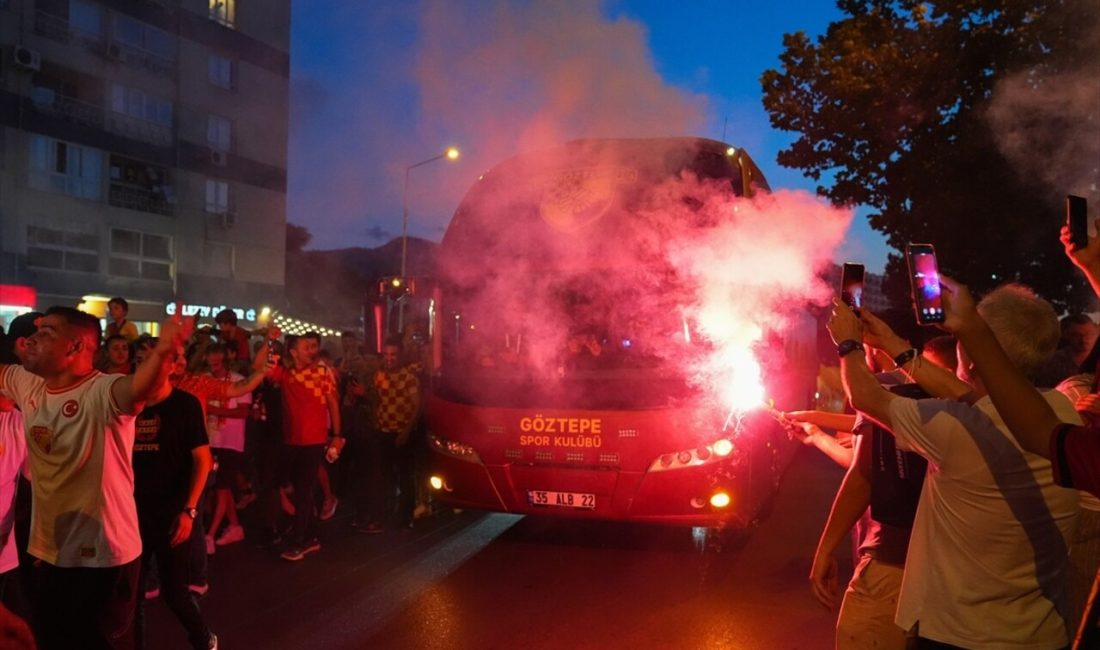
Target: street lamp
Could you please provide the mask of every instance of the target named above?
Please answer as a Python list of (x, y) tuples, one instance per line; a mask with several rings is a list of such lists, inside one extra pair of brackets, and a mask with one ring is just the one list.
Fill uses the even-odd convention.
[(403, 192), (403, 217), (401, 262), (400, 277), (405, 278), (406, 274), (407, 252), (408, 203), (408, 196), (409, 174), (412, 169), (428, 164), (441, 159), (456, 160), (459, 156), (459, 150), (455, 147), (449, 147), (442, 153), (431, 158), (418, 162), (407, 167), (405, 174)]

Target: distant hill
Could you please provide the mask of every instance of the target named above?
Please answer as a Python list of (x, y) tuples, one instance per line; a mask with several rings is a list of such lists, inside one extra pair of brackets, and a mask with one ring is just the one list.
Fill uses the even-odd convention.
[[(311, 250), (287, 254), (286, 296), (288, 304), (286, 314), (292, 317), (339, 329), (358, 329), (366, 294), (381, 277), (399, 275), (401, 264), (401, 238), (396, 238), (376, 248), (351, 248), (321, 251)], [(411, 236), (408, 240), (407, 273), (410, 277), (430, 277), (434, 274), (437, 243)]]

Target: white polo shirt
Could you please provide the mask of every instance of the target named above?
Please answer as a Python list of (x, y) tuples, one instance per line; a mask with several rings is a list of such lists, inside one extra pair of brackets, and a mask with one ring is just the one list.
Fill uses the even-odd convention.
[(105, 375), (95, 370), (77, 383), (62, 390), (48, 390), (44, 380), (18, 366), (7, 366), (0, 374), (0, 390), (13, 398), (22, 410), (25, 422), (28, 459), (31, 470), (33, 503), (31, 532), (28, 550), (31, 555), (59, 567), (110, 567), (125, 564), (140, 556), (141, 546), (135, 502), (131, 456), (134, 437), (134, 415), (123, 414), (111, 395), (111, 386), (123, 375)]
[[(1048, 650), (1067, 646), (1063, 575), (1077, 508), (1077, 492), (1054, 485), (1050, 461), (1020, 448), (987, 396), (971, 406), (947, 400), (898, 398), (891, 402), (890, 418), (899, 448), (919, 453), (930, 460), (914, 523), (896, 617), (899, 626), (907, 630), (919, 621), (921, 637), (968, 648)], [(1058, 416), (1069, 423), (1081, 421), (1066, 397), (1051, 390), (1043, 394)]]

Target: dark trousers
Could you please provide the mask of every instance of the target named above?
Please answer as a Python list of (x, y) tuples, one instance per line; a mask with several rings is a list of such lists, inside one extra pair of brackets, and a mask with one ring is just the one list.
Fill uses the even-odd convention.
[(400, 523), (408, 523), (412, 521), (415, 503), (414, 466), (414, 446), (411, 438), (404, 446), (396, 447), (395, 441), (399, 433), (381, 431), (370, 437), (371, 468), (372, 468), (370, 517), (372, 521), (382, 522), (388, 519), (388, 514), (393, 512), (392, 505), (395, 494), (399, 489), (400, 494), (397, 500), (397, 510)]
[[(148, 533), (143, 530), (142, 581), (144, 585), (144, 575), (155, 563), (159, 576), (161, 597), (185, 629), (192, 647), (201, 650), (205, 650), (208, 646), (210, 631), (203, 618), (197, 603), (187, 586), (191, 583), (191, 549), (189, 540), (173, 548), (170, 544), (170, 538), (167, 533)], [(136, 650), (145, 650), (145, 599), (139, 596), (135, 629)]]
[(347, 465), (347, 493), (355, 509), (355, 519), (359, 522), (366, 524), (373, 519), (371, 510), (372, 480), (375, 472), (372, 442), (373, 434), (349, 434), (347, 440), (342, 459), (346, 459)]
[(295, 512), (290, 539), (291, 545), (302, 545), (316, 534), (316, 519), (313, 512), (319, 480), (318, 472), (325, 454), (325, 445), (287, 445), (287, 454), (291, 479), (294, 489), (294, 500)]
[(40, 650), (116, 650), (133, 648), (133, 625), (138, 593), (139, 558), (124, 565), (106, 568), (63, 568), (39, 561), (33, 568), (32, 623)]

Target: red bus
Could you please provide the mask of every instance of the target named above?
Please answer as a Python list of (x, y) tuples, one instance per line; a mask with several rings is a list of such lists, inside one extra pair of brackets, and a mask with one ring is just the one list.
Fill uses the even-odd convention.
[[(707, 397), (707, 388), (694, 382), (687, 369), (709, 348), (682, 310), (683, 277), (662, 251), (667, 234), (665, 213), (689, 214), (700, 200), (690, 188), (721, 192), (735, 203), (769, 188), (761, 172), (745, 152), (718, 141), (694, 138), (578, 140), (553, 150), (516, 156), (490, 169), (466, 194), (441, 242), (432, 313), (433, 377), (425, 404), (429, 454), (428, 472), (435, 498), (455, 507), (515, 513), (710, 527), (741, 526), (754, 520), (775, 489), (796, 445), (764, 410), (747, 411), (734, 427), (728, 410)], [(768, 332), (762, 338), (771, 354), (761, 363), (767, 393), (781, 409), (810, 408), (817, 363), (795, 362), (813, 348), (813, 320), (807, 313), (797, 334)], [(676, 203), (676, 211), (661, 209), (668, 200)], [(713, 217), (698, 217), (702, 229)]]

